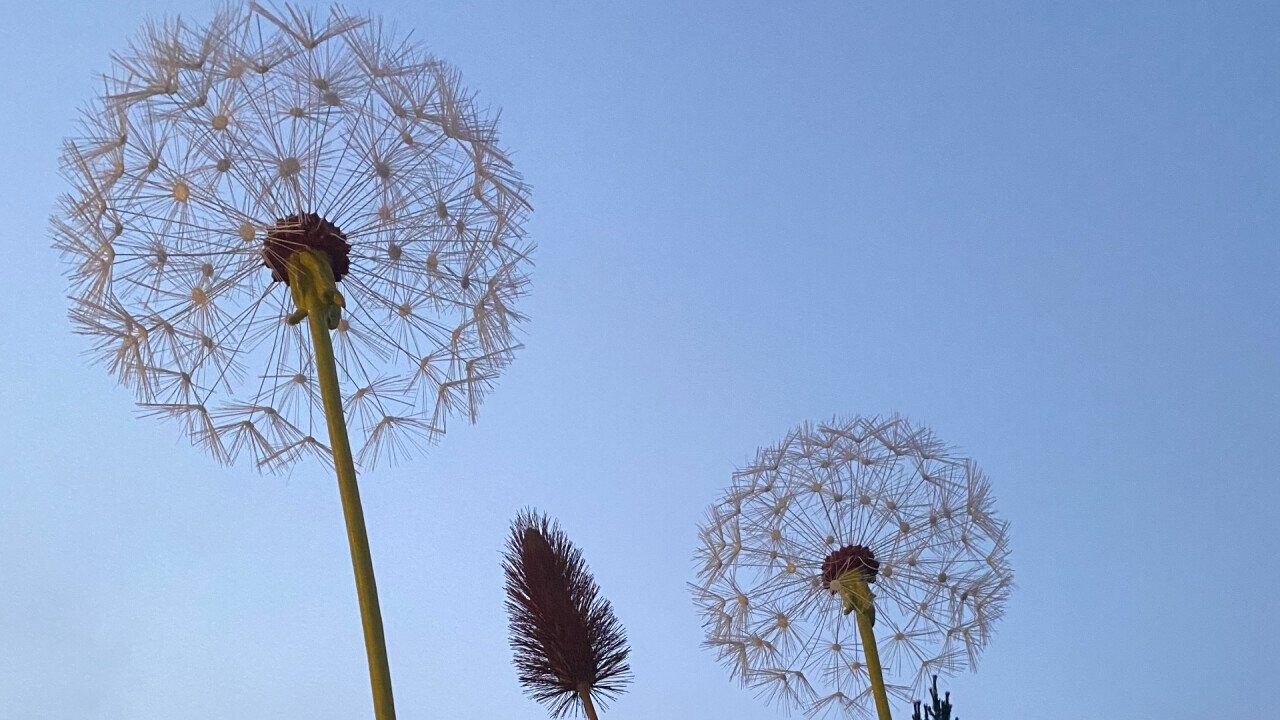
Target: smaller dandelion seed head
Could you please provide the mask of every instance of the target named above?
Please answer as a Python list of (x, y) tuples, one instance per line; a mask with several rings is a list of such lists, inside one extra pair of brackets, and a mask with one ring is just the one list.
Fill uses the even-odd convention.
[(211, 120), (211, 128), (217, 131), (225, 130), (229, 127), (230, 119), (226, 114), (219, 113), (213, 116)]
[(221, 173), (224, 173), (230, 170), (232, 166), (232, 159), (223, 157), (217, 160), (215, 166), (216, 170)]
[(439, 266), (439, 258), (437, 253), (432, 252), (427, 256), (426, 265), (428, 271), (433, 273), (437, 271)]
[(295, 119), (300, 119), (306, 117), (306, 112), (301, 107), (297, 106), (292, 106), (288, 111), (289, 116)]
[(172, 190), (172, 196), (178, 203), (184, 203), (188, 201), (190, 197), (190, 189), (188, 185), (185, 181), (179, 180), (174, 182)]
[(282, 178), (289, 178), (299, 174), (301, 167), (300, 162), (297, 157), (290, 156), (282, 159), (279, 163), (279, 176)]
[(398, 262), (403, 254), (403, 250), (402, 246), (394, 242), (390, 242), (387, 247), (387, 253), (388, 259), (392, 262)]
[(256, 236), (256, 232), (253, 226), (248, 223), (242, 223), (238, 228), (237, 233), (244, 243), (250, 243), (254, 241)]
[[(852, 571), (877, 584), (873, 600), (877, 619), (890, 630), (883, 635), (886, 681), (904, 695), (929, 669), (953, 672), (973, 664), (1010, 587), (1004, 524), (994, 517), (987, 488), (971, 461), (955, 458), (925, 430), (896, 417), (842, 420), (796, 429), (776, 446), (760, 450), (750, 468), (736, 472), (733, 485), (709, 515), (703, 532), (724, 542), (713, 563), (703, 563), (697, 590), (701, 597), (740, 598), (729, 610), (702, 598), (709, 647), (717, 648), (731, 676), (774, 700), (815, 716), (865, 717), (875, 713), (868, 691), (865, 656), (861, 644), (843, 644), (853, 629), (841, 603), (828, 600), (843, 588), (835, 582)], [(962, 497), (973, 507), (962, 526), (941, 520), (947, 507), (963, 506)], [(992, 586), (990, 611), (975, 592), (961, 593), (960, 589)], [(808, 682), (802, 694), (787, 684), (802, 673)], [(786, 539), (785, 553), (779, 552), (778, 533)], [(787, 618), (785, 630), (778, 623), (779, 613)], [(785, 498), (786, 513), (776, 512)]]

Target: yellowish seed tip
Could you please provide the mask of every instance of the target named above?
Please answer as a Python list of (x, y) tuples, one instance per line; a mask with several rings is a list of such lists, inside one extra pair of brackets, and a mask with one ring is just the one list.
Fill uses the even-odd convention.
[(184, 203), (188, 201), (190, 196), (189, 186), (184, 181), (180, 180), (174, 183), (172, 194), (173, 197), (176, 201)]

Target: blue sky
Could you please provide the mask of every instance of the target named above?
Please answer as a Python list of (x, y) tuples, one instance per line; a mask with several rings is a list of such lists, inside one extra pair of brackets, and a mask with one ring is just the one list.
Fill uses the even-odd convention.
[[(349, 7), (391, 19), (458, 67), (483, 102), (502, 109), (502, 139), (534, 190), (536, 258), (525, 348), (482, 407), (479, 425), (453, 424), (443, 442), (411, 463), (361, 477), (401, 718), (546, 717), (517, 687), (507, 647), (498, 556), (511, 518), (526, 505), (552, 513), (582, 550), (631, 637), (635, 685), (604, 717), (781, 717), (731, 681), (707, 651), (688, 591), (698, 520), (742, 462), (804, 420), (899, 411), (977, 460), (990, 477), (1010, 530), (1018, 588), (977, 672), (947, 680), (961, 718), (1242, 717), (1261, 705), (1280, 631), (1276, 620), (1280, 431), (1280, 43), (1280, 9), (1269, 3), (460, 3), (384, 3)], [(0, 448), (8, 466), (0, 485), (0, 637), (0, 694), (9, 718), (370, 717), (361, 635), (335, 483), (322, 466), (301, 466), (285, 478), (217, 465), (165, 423), (136, 418), (131, 395), (85, 358), (86, 342), (70, 333), (60, 261), (49, 247), (47, 219), (59, 191), (58, 149), (110, 58), (146, 19), (176, 13), (204, 22), (215, 6), (188, 2), (51, 3), (11, 9), (0, 36), (5, 106), (6, 325), (0, 363)]]

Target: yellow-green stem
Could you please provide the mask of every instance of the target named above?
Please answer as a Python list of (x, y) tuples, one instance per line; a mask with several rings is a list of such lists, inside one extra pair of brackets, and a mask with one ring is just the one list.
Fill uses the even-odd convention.
[(590, 686), (584, 683), (578, 687), (578, 693), (583, 705), (584, 713), (588, 720), (598, 720), (598, 718), (590, 694)]
[(851, 610), (856, 618), (873, 694), (879, 720), (892, 720), (873, 628), (874, 620), (874, 596), (860, 569), (847, 573), (838, 580), (847, 615)]
[(290, 286), (298, 309), (288, 320), (295, 324), (307, 317), (314, 348), (316, 371), (332, 449), (353, 565), (370, 675), (376, 720), (395, 720), (395, 715), (388, 659), (374, 573), (352, 454), (344, 417), (330, 331), (336, 328), (344, 301), (337, 289), (328, 260), (304, 249), (295, 253), (288, 260)]

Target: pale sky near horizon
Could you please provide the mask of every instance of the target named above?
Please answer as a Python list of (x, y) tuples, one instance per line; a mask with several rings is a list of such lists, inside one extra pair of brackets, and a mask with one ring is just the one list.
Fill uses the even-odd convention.
[[(483, 103), (501, 109), (501, 141), (533, 189), (535, 258), (524, 347), (481, 408), (478, 425), (454, 422), (440, 443), (408, 464), (367, 473), (361, 480), (401, 718), (546, 718), (517, 685), (507, 646), (499, 555), (512, 517), (529, 505), (553, 514), (581, 550), (630, 637), (635, 683), (604, 718), (782, 718), (733, 681), (707, 650), (689, 591), (698, 522), (740, 464), (805, 420), (899, 412), (982, 465), (1010, 527), (1017, 587), (978, 669), (943, 681), (964, 720), (1247, 717), (1265, 708), (1278, 624), (1280, 470), (1280, 5), (1262, 2), (698, 3), (372, 2), (347, 9), (384, 17), (455, 65)], [(0, 30), (3, 98), (6, 329), (0, 361), (0, 458), (0, 719), (372, 718), (356, 601), (336, 488), (326, 468), (305, 464), (284, 478), (216, 464), (169, 423), (137, 418), (131, 394), (83, 355), (88, 343), (70, 332), (61, 263), (49, 244), (48, 217), (64, 184), (57, 171), (58, 148), (109, 62), (146, 20), (174, 13), (204, 23), (217, 7), (206, 0), (58, 2), (11, 8)]]

